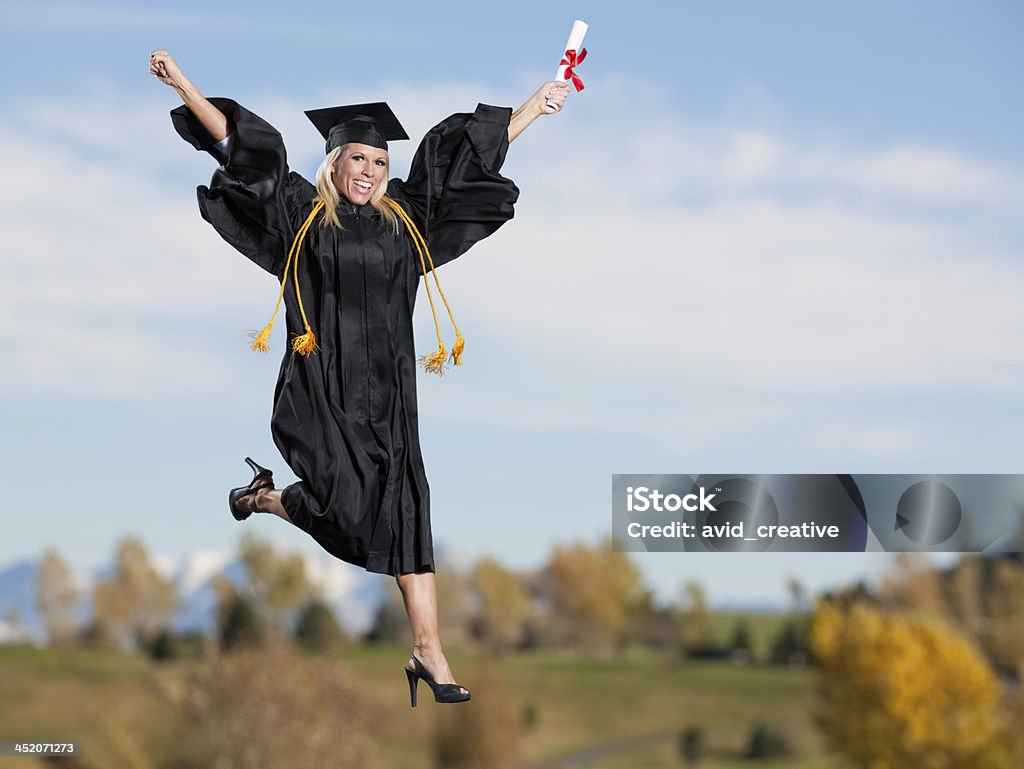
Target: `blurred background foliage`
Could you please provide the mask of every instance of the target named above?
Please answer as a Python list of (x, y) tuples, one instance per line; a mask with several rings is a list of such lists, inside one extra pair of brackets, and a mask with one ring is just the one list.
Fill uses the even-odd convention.
[(459, 707), (436, 707), (429, 697), (411, 711), (401, 670), (408, 652), (408, 630), (397, 589), (393, 585), (366, 634), (346, 631), (295, 553), (281, 553), (268, 543), (248, 536), (239, 543), (246, 580), (216, 579), (216, 632), (179, 634), (170, 625), (177, 598), (140, 541), (127, 537), (116, 544), (112, 569), (94, 584), (91, 617), (76, 614), (82, 593), (60, 553), (49, 549), (41, 558), (35, 596), (49, 644), (12, 643), (0, 647), (0, 725), (17, 739), (78, 739), (84, 748), (75, 759), (3, 759), (24, 769), (57, 764), (81, 769), (114, 766), (132, 769), (272, 769), (291, 766), (404, 768), (629, 767), (802, 767), (806, 769), (1016, 769), (1024, 764), (1024, 701), (1019, 680), (1024, 654), (1024, 566), (1017, 557), (966, 556), (944, 572), (912, 553), (900, 557), (877, 591), (858, 585), (810, 597), (797, 580), (789, 582), (790, 608), (770, 615), (713, 611), (699, 582), (683, 583), (673, 604), (658, 604), (629, 555), (612, 551), (608, 540), (555, 547), (541, 569), (521, 574), (488, 557), (460, 569), (442, 563), (437, 575), (443, 639), (457, 677), (473, 689), (473, 702)]

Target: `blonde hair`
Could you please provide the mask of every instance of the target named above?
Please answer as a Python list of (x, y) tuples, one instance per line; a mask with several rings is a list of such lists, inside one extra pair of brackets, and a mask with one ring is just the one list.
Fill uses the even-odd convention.
[[(350, 145), (346, 144), (329, 151), (316, 171), (316, 183), (317, 195), (313, 202), (321, 201), (325, 204), (320, 225), (343, 229), (337, 210), (341, 197), (333, 181), (332, 172), (337, 161), (343, 157), (345, 149)], [(369, 201), (376, 211), (387, 223), (394, 234), (398, 234), (398, 217), (389, 205), (383, 202), (386, 195), (389, 172), (389, 160), (386, 156), (384, 179), (374, 190)]]

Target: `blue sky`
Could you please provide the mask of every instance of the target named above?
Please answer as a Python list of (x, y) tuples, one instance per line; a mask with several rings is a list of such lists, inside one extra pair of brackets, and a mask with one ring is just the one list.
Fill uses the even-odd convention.
[[(1023, 10), (1012, 2), (579, 4), (522, 2), (509, 14), (474, 3), (393, 3), (372, 19), (360, 3), (174, 4), (4, 2), (0, 47), (5, 82), (0, 117), (6, 184), (0, 196), (0, 222), (6, 232), (0, 290), (3, 450), (0, 480), (8, 491), (0, 565), (55, 545), (83, 570), (104, 561), (119, 534), (135, 533), (164, 556), (233, 546), (242, 529), (224, 511), (225, 490), (244, 479), (247, 453), (286, 476), (267, 429), (277, 361), (248, 353), (243, 334), (266, 320), (276, 294), (264, 275), (232, 252), (197, 215), (193, 187), (208, 180), (213, 164), (176, 138), (167, 117), (175, 95), (146, 74), (149, 50), (167, 47), (206, 94), (234, 96), (282, 129), (294, 169), (311, 174), (322, 146), (301, 109), (387, 98), (415, 137), (450, 112), (470, 110), (477, 101), (516, 105), (551, 75), (573, 17), (589, 21), (583, 91), (556, 117), (542, 119), (512, 146), (505, 170), (523, 190), (515, 221), (444, 271), (445, 284), (467, 337), (467, 365), (441, 382), (421, 378), (421, 431), (432, 491), (436, 542), (468, 558), (490, 552), (523, 569), (541, 564), (554, 543), (594, 539), (610, 530), (610, 474), (687, 472), (1021, 472), (1024, 250)], [(701, 579), (716, 600), (781, 599), (790, 573), (814, 587), (883, 569), (883, 555), (789, 556), (647, 554), (636, 556), (663, 597), (685, 579)], [(291, 547), (316, 547), (279, 521), (260, 516), (246, 525)], [(394, 170), (407, 168), (412, 143), (394, 149)], [(418, 340), (430, 346), (429, 319), (419, 312)]]

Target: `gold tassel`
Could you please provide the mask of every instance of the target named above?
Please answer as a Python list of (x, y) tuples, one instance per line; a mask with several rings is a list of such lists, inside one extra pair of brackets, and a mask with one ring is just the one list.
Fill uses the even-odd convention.
[(289, 269), (293, 268), (295, 288), (301, 315), (307, 334), (293, 340), (293, 350), (300, 351), (296, 345), (308, 336), (308, 340), (302, 342), (299, 346), (308, 351), (301, 354), (307, 355), (318, 349), (306, 318), (299, 291), (298, 274), (298, 255), (301, 248), (306, 234), (317, 214), (325, 206), (324, 202), (317, 200), (310, 213), (296, 234), (288, 254), (285, 266), (282, 275), (282, 282), (273, 315), (262, 331), (254, 335), (251, 350), (258, 352), (266, 352), (270, 351), (269, 340), (274, 322), (281, 306), (284, 295)]
[(452, 349), (452, 360), (455, 365), (460, 365), (465, 342), (455, 321), (454, 314), (442, 289), (426, 242), (405, 210), (394, 200), (386, 196), (381, 200), (389, 205), (403, 221), (417, 251), (419, 257), (427, 295), (435, 326), (439, 348), (437, 352), (427, 356), (420, 356), (419, 361), (427, 372), (442, 375), (446, 358), (445, 349), (441, 336), (436, 309), (431, 292), (427, 266), (429, 262), (429, 274), (433, 277), (439, 294), (445, 306), (451, 323), (456, 333), (456, 340)]
[(251, 347), (253, 351), (265, 353), (271, 349), (268, 341), (272, 331), (273, 321), (270, 321), (262, 331), (257, 334), (256, 332), (250, 332), (253, 339)]
[(464, 348), (464, 339), (461, 334), (457, 332), (456, 339), (452, 349), (451, 356), (452, 362), (457, 366), (462, 366), (462, 361), (461, 359)]
[(419, 362), (428, 373), (434, 373), (442, 376), (444, 372), (444, 365), (447, 358), (447, 354), (443, 343), (437, 351), (429, 355), (421, 356)]
[(319, 349), (316, 343), (315, 336), (312, 330), (307, 325), (305, 334), (295, 337), (292, 341), (292, 348), (294, 352), (304, 356), (308, 356)]
[[(427, 372), (442, 375), (448, 356), (440, 334), (436, 310), (430, 288), (428, 273), (432, 276), (456, 334), (456, 339), (451, 350), (451, 359), (455, 366), (461, 365), (465, 342), (455, 322), (454, 315), (441, 287), (429, 250), (424, 239), (409, 216), (397, 202), (385, 196), (382, 200), (394, 210), (404, 222), (418, 253), (437, 334), (438, 348), (434, 353), (420, 357), (419, 362)], [(295, 236), (283, 271), (281, 287), (273, 316), (263, 330), (255, 336), (251, 346), (254, 351), (267, 352), (273, 324), (282, 302), (289, 271), (291, 269), (298, 306), (306, 333), (295, 337), (291, 343), (292, 351), (307, 356), (319, 350), (314, 334), (308, 322), (300, 291), (298, 275), (298, 259), (305, 236), (318, 212), (325, 206), (324, 200), (317, 200), (311, 212)]]

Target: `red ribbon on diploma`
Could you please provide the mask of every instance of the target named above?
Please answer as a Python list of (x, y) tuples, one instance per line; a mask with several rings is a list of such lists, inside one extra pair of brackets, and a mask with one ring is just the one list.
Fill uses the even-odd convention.
[(587, 55), (587, 51), (584, 47), (580, 52), (578, 57), (575, 49), (568, 49), (560, 62), (559, 66), (567, 64), (564, 76), (567, 82), (570, 78), (578, 93), (584, 89), (584, 85), (581, 79), (574, 73), (573, 68), (577, 66), (583, 62)]

